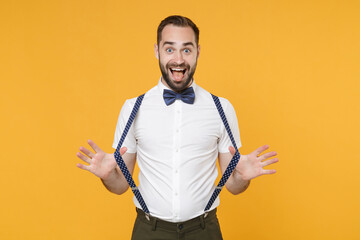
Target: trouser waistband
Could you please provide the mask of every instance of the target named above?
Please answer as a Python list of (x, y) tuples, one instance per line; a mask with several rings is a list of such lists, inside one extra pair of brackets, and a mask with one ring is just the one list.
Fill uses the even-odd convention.
[(216, 214), (217, 209), (216, 208), (208, 212), (187, 221), (175, 223), (162, 220), (152, 216), (147, 216), (141, 209), (137, 208), (136, 209), (139, 219), (148, 224), (151, 224), (154, 231), (159, 227), (160, 228), (166, 229), (170, 231), (176, 231), (178, 232), (183, 231), (187, 231), (191, 229), (200, 227), (204, 229), (207, 221), (212, 220), (212, 219), (217, 217)]

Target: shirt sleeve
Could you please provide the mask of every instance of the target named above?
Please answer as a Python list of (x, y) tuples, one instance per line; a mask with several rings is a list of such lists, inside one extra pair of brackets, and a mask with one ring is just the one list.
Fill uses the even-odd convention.
[[(130, 100), (126, 100), (121, 110), (119, 115), (115, 132), (114, 137), (113, 146), (111, 146), (115, 149), (116, 149), (120, 139), (122, 135), (128, 120), (135, 102), (131, 98)], [(136, 153), (136, 139), (134, 131), (133, 123), (129, 130), (125, 139), (122, 145), (122, 147), (127, 147), (127, 153)]]
[[(219, 98), (224, 111), (226, 117), (230, 128), (236, 143), (236, 144), (239, 149), (241, 146), (240, 134), (239, 130), (237, 117), (234, 109), (231, 103), (227, 100), (223, 98)], [(223, 123), (221, 125), (221, 133), (218, 145), (218, 151), (221, 153), (225, 153), (229, 152), (229, 147), (233, 145)]]

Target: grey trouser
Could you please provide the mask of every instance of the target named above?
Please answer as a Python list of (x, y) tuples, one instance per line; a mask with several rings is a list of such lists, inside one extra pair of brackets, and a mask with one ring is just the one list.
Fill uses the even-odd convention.
[(135, 222), (133, 231), (132, 236), (132, 240), (223, 240), (219, 224), (216, 213), (216, 209), (210, 211), (206, 217), (203, 215), (187, 221), (185, 222), (174, 223), (161, 220), (150, 216), (150, 220), (147, 219), (144, 212), (140, 209), (136, 209), (138, 214)]

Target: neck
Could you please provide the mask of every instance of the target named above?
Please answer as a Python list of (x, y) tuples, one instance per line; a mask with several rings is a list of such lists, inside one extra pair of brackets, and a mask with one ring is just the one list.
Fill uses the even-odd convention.
[(175, 90), (170, 87), (166, 82), (162, 76), (161, 77), (161, 82), (167, 87), (173, 91), (179, 93), (186, 89), (190, 87), (194, 80), (193, 77), (187, 86), (183, 89), (180, 91)]

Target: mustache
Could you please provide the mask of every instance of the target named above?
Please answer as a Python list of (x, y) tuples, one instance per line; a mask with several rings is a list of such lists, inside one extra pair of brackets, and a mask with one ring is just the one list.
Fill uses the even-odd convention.
[(178, 68), (176, 67), (181, 68), (185, 68), (190, 69), (190, 65), (188, 64), (183, 63), (179, 64), (175, 63), (169, 63), (165, 66), (168, 68)]

